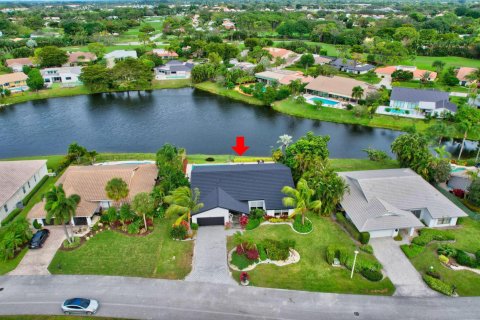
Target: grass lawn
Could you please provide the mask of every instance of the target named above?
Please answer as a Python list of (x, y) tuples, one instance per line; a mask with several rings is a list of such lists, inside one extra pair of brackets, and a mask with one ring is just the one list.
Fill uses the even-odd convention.
[(369, 170), (389, 169), (396, 168), (400, 167), (397, 161), (391, 159), (384, 161), (378, 162), (367, 159), (357, 159), (340, 158), (336, 159), (331, 159), (329, 160), (332, 166), (337, 172), (346, 171)]
[(108, 320), (121, 319), (119, 318), (112, 318), (93, 316), (74, 316), (52, 315), (16, 315), (14, 316), (0, 316), (0, 320), (96, 320), (94, 319), (103, 320)]
[(458, 86), (447, 86), (442, 84), (438, 81), (430, 82), (425, 85), (420, 82), (421, 81), (412, 80), (411, 81), (399, 82), (395, 82), (394, 81), (393, 86), (410, 88), (419, 89), (435, 89), (450, 92), (455, 92), (468, 93), (468, 90), (469, 91), (467, 87), (456, 85)]
[(435, 71), (431, 64), (435, 61), (439, 60), (444, 62), (446, 68), (453, 66), (456, 67), (469, 67), (480, 68), (480, 60), (476, 59), (472, 59), (460, 57), (451, 56), (443, 57), (421, 56), (417, 56), (414, 60), (406, 60), (399, 63), (399, 65), (413, 65), (420, 69)]
[(264, 104), (263, 102), (253, 97), (242, 94), (234, 90), (231, 90), (220, 86), (215, 83), (208, 81), (200, 83), (194, 84), (195, 88), (205, 91), (218, 95), (227, 97), (232, 99), (242, 101), (254, 105), (258, 105), (263, 106)]
[[(302, 235), (293, 232), (290, 226), (284, 225), (269, 226), (265, 225), (250, 231), (245, 231), (257, 242), (268, 238), (280, 240), (285, 239), (291, 239), (296, 241), (296, 249), (300, 255), (300, 261), (296, 264), (280, 267), (272, 265), (259, 265), (253, 270), (249, 272), (251, 284), (256, 286), (287, 289), (328, 292), (359, 294), (374, 294), (391, 295), (394, 291), (394, 286), (388, 278), (378, 282), (370, 282), (357, 273), (350, 280), (350, 271), (346, 269), (333, 267), (328, 264), (325, 259), (325, 250), (328, 245), (341, 243), (345, 247), (350, 247), (353, 253), (355, 249), (354, 242), (347, 233), (329, 218), (310, 215), (309, 217), (313, 224), (314, 230), (310, 234)], [(231, 236), (228, 241), (228, 248), (232, 250), (233, 246)], [(239, 272), (233, 271), (233, 276), (238, 282)], [(361, 252), (360, 255), (376, 259), (371, 255)]]
[(184, 87), (191, 86), (191, 80), (189, 79), (173, 79), (171, 80), (153, 80), (152, 83), (152, 88), (155, 89), (167, 89), (180, 88)]
[(54, 274), (113, 275), (122, 276), (132, 276), (152, 278), (182, 279), (190, 272), (193, 252), (193, 241), (184, 242), (172, 240), (169, 235), (169, 231), (174, 219), (156, 219), (154, 232), (146, 236), (130, 236), (114, 231), (107, 230), (99, 233), (78, 249), (71, 251), (57, 251), (49, 267), (49, 271)]
[(50, 89), (46, 89), (35, 92), (28, 91), (21, 93), (15, 93), (8, 97), (3, 99), (1, 103), (8, 104), (13, 104), (25, 102), (27, 101), (44, 99), (58, 97), (65, 97), (79, 95), (90, 94), (89, 90), (82, 86), (76, 86), (78, 87), (65, 88), (59, 87)]
[(27, 248), (24, 248), (14, 259), (5, 261), (4, 260), (0, 260), (0, 275), (3, 275), (15, 269), (20, 262), (21, 261), (28, 250)]
[[(326, 50), (327, 52), (327, 56), (332, 56), (336, 57), (338, 55), (338, 51), (335, 45), (326, 43), (309, 41), (303, 41), (310, 45), (320, 45), (322, 50)], [(277, 46), (283, 42), (287, 42), (298, 41), (296, 40), (276, 40), (278, 41), (274, 41), (274, 46)]]
[[(436, 250), (442, 243), (433, 242), (427, 246), (423, 253), (410, 260), (419, 272), (424, 273), (432, 266), (440, 274), (443, 281), (449, 284), (456, 286), (458, 294), (462, 296), (480, 296), (480, 275), (474, 273), (469, 271), (454, 271), (442, 265), (439, 261)], [(459, 228), (453, 231), (457, 240), (450, 244), (454, 247), (468, 252), (473, 253), (480, 249), (480, 221), (475, 221), (469, 218), (461, 218), (459, 221)]]

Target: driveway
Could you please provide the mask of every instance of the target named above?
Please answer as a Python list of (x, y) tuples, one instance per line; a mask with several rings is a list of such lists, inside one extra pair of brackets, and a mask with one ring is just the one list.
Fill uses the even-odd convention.
[(388, 276), (395, 286), (396, 288), (394, 295), (399, 296), (425, 297), (432, 296), (437, 296), (441, 295), (432, 290), (425, 284), (420, 275), (401, 250), (399, 246), (401, 244), (390, 238), (377, 238), (369, 240), (374, 250), (374, 254), (381, 263)]
[(185, 281), (202, 282), (217, 283), (221, 284), (238, 285), (231, 276), (227, 263), (227, 258), (226, 237), (229, 235), (223, 226), (206, 226), (198, 228), (197, 236), (195, 243), (193, 262), (192, 272), (186, 277)]
[(55, 254), (65, 238), (65, 235), (62, 227), (49, 227), (50, 233), (42, 248), (28, 251), (15, 270), (11, 271), (8, 275), (49, 275), (48, 267)]
[(387, 89), (392, 89), (392, 84), (391, 86), (392, 80), (391, 76), (384, 76), (381, 80), (376, 86), (377, 88), (381, 88), (383, 84)]

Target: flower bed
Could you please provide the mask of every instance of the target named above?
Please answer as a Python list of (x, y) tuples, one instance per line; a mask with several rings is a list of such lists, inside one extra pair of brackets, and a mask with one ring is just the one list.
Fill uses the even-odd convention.
[(262, 264), (273, 264), (280, 267), (296, 263), (300, 261), (300, 256), (298, 252), (296, 250), (292, 249), (289, 250), (289, 255), (287, 259), (282, 261), (270, 260), (271, 259), (252, 261), (248, 266), (243, 269), (239, 269), (237, 266), (232, 263), (233, 254), (235, 254), (236, 249), (232, 249), (229, 253), (228, 262), (229, 260), (229, 267), (234, 270), (237, 271), (249, 271), (254, 269), (257, 265)]
[[(266, 219), (266, 221), (262, 222), (261, 225), (280, 225), (285, 224), (290, 226), (294, 232), (298, 233), (299, 234), (308, 234), (312, 232), (313, 230), (313, 225), (311, 221), (307, 218), (305, 218), (305, 229), (301, 224), (301, 216), (300, 219), (300, 228), (299, 226), (296, 230), (295, 226), (295, 222), (292, 223), (293, 219), (291, 218), (286, 219), (280, 218), (283, 221), (277, 220), (279, 218), (274, 218)], [(309, 231), (301, 232), (304, 230), (308, 230)]]

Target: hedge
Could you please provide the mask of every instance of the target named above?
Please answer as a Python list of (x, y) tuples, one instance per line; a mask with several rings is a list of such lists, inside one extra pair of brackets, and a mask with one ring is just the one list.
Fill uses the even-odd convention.
[(338, 212), (337, 214), (336, 212), (336, 218), (340, 225), (342, 225), (350, 234), (353, 238), (357, 240), (361, 243), (364, 244), (368, 244), (370, 237), (370, 236), (369, 232), (359, 232), (358, 230), (352, 222), (347, 219), (346, 218), (342, 213)]
[(440, 280), (428, 275), (423, 275), (423, 279), (428, 286), (432, 289), (446, 295), (451, 296), (453, 295), (454, 291), (452, 286)]
[(11, 222), (21, 213), (22, 209), (18, 208), (17, 208), (10, 212), (10, 213), (6, 218), (2, 220), (1, 225), (1, 226), (5, 226)]
[(401, 245), (400, 247), (406, 256), (410, 259), (411, 259), (417, 256), (424, 251), (425, 247), (414, 244), (409, 244), (411, 245), (403, 244), (405, 245)]
[(478, 265), (476, 258), (473, 257), (469, 255), (469, 254), (462, 250), (457, 250), (457, 255), (456, 253), (455, 260), (456, 260), (458, 264), (472, 268), (476, 268)]
[[(326, 250), (326, 260), (329, 264), (333, 264), (334, 258), (338, 259), (341, 265), (345, 266), (347, 269), (351, 270), (353, 266), (354, 254), (351, 248), (339, 247), (335, 245), (329, 245)], [(362, 255), (358, 255), (356, 260), (355, 271), (360, 272), (365, 269), (376, 271), (380, 271), (382, 269), (382, 265), (378, 261), (374, 261), (367, 259)]]
[(361, 269), (360, 273), (367, 279), (374, 282), (379, 281), (383, 279), (383, 275), (381, 271), (368, 269)]
[(412, 240), (412, 243), (421, 246), (425, 246), (431, 242), (434, 241), (448, 241), (455, 240), (455, 236), (450, 231), (444, 230), (433, 229), (427, 228), (425, 228), (418, 231), (420, 235), (416, 237)]
[(29, 193), (22, 201), (23, 205), (26, 206), (31, 199), (43, 185), (48, 179), (50, 177), (46, 175), (46, 176), (43, 177), (39, 182)]
[(246, 230), (252, 230), (256, 228), (260, 225), (261, 221), (261, 219), (249, 219), (245, 227)]

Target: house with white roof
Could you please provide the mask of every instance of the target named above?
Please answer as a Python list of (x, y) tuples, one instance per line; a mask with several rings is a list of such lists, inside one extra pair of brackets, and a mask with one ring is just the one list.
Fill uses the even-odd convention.
[(116, 61), (121, 60), (128, 58), (132, 58), (137, 59), (137, 52), (134, 50), (115, 50), (111, 52), (104, 55), (104, 58), (107, 62), (107, 66), (108, 68), (112, 68), (115, 64)]
[(60, 83), (65, 86), (72, 86), (81, 85), (82, 82), (79, 79), (81, 73), (82, 67), (57, 67), (41, 69), (40, 71), (43, 78), (46, 86), (49, 87), (55, 83)]

